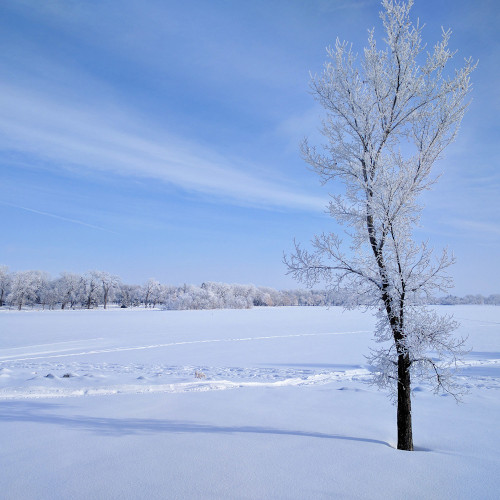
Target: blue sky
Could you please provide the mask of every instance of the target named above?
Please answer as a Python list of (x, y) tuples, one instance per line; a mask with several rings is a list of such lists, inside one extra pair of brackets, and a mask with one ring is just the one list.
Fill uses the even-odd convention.
[[(317, 140), (321, 113), (308, 93), (309, 71), (319, 72), (325, 59), (325, 49), (337, 37), (351, 41), (359, 52), (365, 46), (367, 29), (374, 26), (380, 40), (379, 1), (273, 0), (96, 1), (50, 0), (45, 2), (18, 0), (0, 3), (0, 207), (2, 215), (0, 261), (14, 270), (39, 269), (51, 272), (103, 269), (119, 275), (126, 281), (141, 283), (153, 276), (165, 283), (199, 283), (209, 280), (294, 288), (300, 286), (286, 276), (281, 254), (291, 251), (293, 238), (305, 243), (316, 233), (338, 229), (323, 210), (334, 187), (324, 187), (299, 157), (299, 144), (304, 135)], [(431, 45), (437, 41), (442, 26), (453, 29), (451, 47), (457, 49), (456, 66), (467, 56), (480, 60), (473, 78), (473, 101), (457, 139), (436, 168), (444, 174), (432, 192), (425, 195), (426, 208), (416, 237), (428, 240), (438, 249), (447, 245), (459, 259), (453, 270), (456, 294), (500, 292), (500, 237), (499, 100), (500, 10), (495, 0), (463, 1), (417, 1), (412, 13), (426, 24), (424, 39)]]

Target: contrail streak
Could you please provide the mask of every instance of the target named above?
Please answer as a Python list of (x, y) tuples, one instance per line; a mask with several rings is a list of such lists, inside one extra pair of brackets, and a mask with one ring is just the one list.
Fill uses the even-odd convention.
[(5, 202), (0, 202), (1, 204), (26, 211), (37, 214), (76, 224), (103, 231), (115, 234), (119, 234), (118, 233), (102, 227), (91, 224), (75, 219), (73, 219), (50, 213), (26, 207)]

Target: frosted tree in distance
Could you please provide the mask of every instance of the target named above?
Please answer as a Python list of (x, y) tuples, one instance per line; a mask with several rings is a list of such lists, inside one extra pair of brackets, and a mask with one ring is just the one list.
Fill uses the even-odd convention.
[(421, 40), (421, 26), (411, 23), (409, 14), (412, 3), (384, 0), (381, 17), (385, 30), (384, 49), (377, 48), (373, 30), (369, 31), (368, 44), (359, 60), (346, 42), (336, 41), (335, 47), (328, 49), (328, 60), (321, 75), (312, 78), (311, 85), (313, 95), (326, 111), (322, 131), (327, 143), (319, 150), (305, 141), (302, 146), (303, 156), (325, 183), (339, 179), (345, 188), (344, 194), (332, 196), (328, 213), (347, 228), (350, 246), (347, 252), (336, 234), (322, 234), (313, 238), (313, 251), (306, 251), (296, 244), (294, 254), (285, 259), (289, 274), (311, 286), (322, 280), (346, 294), (350, 306), (367, 305), (378, 308), (378, 324), (374, 335), (380, 347), (373, 351), (370, 359), (378, 386), (390, 388), (397, 404), (398, 449), (413, 450), (411, 407), (411, 377), (433, 379), (435, 390), (458, 394), (451, 377), (452, 369), (463, 352), (463, 341), (451, 336), (456, 324), (450, 317), (441, 317), (426, 308), (425, 304), (435, 291), (449, 289), (451, 280), (446, 271), (453, 261), (446, 251), (436, 258), (426, 244), (413, 242), (412, 230), (418, 223), (422, 208), (417, 197), (437, 180), (431, 176), (431, 168), (446, 146), (453, 141), (467, 106), (466, 98), (471, 89), (470, 75), (475, 66), (470, 59), (450, 76), (445, 67), (454, 54), (448, 49), (450, 31), (443, 31), (442, 39), (427, 54)]
[(82, 304), (87, 308), (85, 309), (90, 309), (95, 306), (99, 303), (100, 293), (100, 287), (101, 281), (99, 271), (88, 271), (81, 279), (81, 300)]
[(113, 293), (119, 288), (120, 278), (105, 271), (94, 271), (94, 276), (100, 284), (102, 289), (103, 306), (106, 310), (109, 299), (112, 298)]
[(63, 272), (58, 280), (56, 280), (55, 286), (59, 299), (61, 305), (61, 309), (65, 309), (68, 303), (73, 310), (78, 300), (79, 296), (82, 291), (82, 278), (80, 275), (73, 273)]
[(47, 280), (45, 273), (38, 271), (21, 271), (14, 274), (11, 283), (11, 290), (6, 300), (11, 304), (15, 304), (20, 311), (25, 304), (34, 305), (44, 284)]
[(11, 278), (8, 272), (8, 267), (4, 265), (0, 265), (0, 307), (4, 305), (7, 294), (9, 289)]

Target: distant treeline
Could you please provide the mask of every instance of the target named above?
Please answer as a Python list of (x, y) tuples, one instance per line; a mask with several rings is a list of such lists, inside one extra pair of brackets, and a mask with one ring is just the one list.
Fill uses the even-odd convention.
[(428, 302), (433, 305), (500, 305), (500, 294), (493, 294), (488, 296), (484, 296), (480, 294), (474, 295), (467, 295), (463, 297), (453, 296), (455, 295), (449, 295), (442, 297), (437, 298)]
[[(66, 309), (106, 307), (111, 304), (123, 307), (141, 307), (150, 308), (159, 307), (175, 310), (232, 308), (243, 309), (258, 306), (333, 306), (346, 304), (343, 296), (340, 292), (312, 290), (276, 290), (272, 288), (247, 285), (205, 282), (201, 286), (191, 285), (174, 286), (162, 284), (154, 279), (149, 279), (144, 285), (131, 285), (123, 283), (119, 277), (103, 271), (90, 271), (84, 274), (62, 273), (58, 278), (52, 279), (47, 273), (39, 271), (29, 271), (9, 272), (7, 266), (0, 266), (0, 306), (14, 307), (20, 310), (24, 307), (36, 307), (51, 309)], [(449, 296), (434, 300), (432, 304), (489, 304), (500, 305), (500, 294), (485, 297), (478, 295), (469, 295), (463, 298)]]

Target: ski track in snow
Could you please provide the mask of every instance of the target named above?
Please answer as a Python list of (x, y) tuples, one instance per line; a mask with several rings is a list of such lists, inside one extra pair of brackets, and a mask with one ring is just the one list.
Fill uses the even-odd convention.
[[(99, 354), (163, 348), (199, 344), (258, 341), (304, 337), (368, 333), (367, 329), (335, 332), (293, 334), (236, 338), (195, 340), (142, 345), (93, 348), (88, 343), (107, 339), (99, 338), (23, 346), (3, 350), (0, 359), (0, 393), (0, 400), (11, 399), (41, 398), (121, 394), (135, 394), (159, 392), (168, 393), (232, 389), (248, 387), (275, 387), (319, 384), (367, 377), (369, 371), (361, 367), (337, 372), (291, 368), (258, 368), (146, 365), (139, 363), (130, 364), (44, 361), (56, 358), (66, 358)], [(193, 380), (196, 371), (202, 372), (205, 378)]]
[[(237, 338), (223, 339), (209, 339), (166, 343), (158, 344), (134, 346), (123, 346), (86, 351), (69, 353), (65, 352), (75, 350), (76, 348), (29, 353), (18, 355), (14, 354), (0, 356), (0, 360), (11, 360), (15, 359), (21, 361), (35, 359), (41, 359), (88, 355), (117, 352), (152, 349), (184, 345), (223, 342), (236, 342), (285, 338), (317, 336), (340, 335), (362, 333), (367, 333), (369, 330), (359, 330), (355, 331), (318, 333), (295, 334), (271, 336)], [(43, 344), (42, 346), (58, 345), (62, 343), (56, 343), (54, 344)], [(33, 347), (40, 347), (38, 346), (26, 346), (26, 349)], [(52, 354), (63, 352), (64, 350), (65, 354)], [(22, 347), (12, 348), (15, 349), (22, 349)], [(102, 340), (100, 338), (90, 340)], [(11, 349), (5, 349), (6, 352)], [(78, 341), (69, 341), (72, 342), (80, 342)]]
[[(353, 381), (367, 382), (371, 378), (368, 367), (355, 365), (342, 370), (311, 369), (292, 367), (252, 367), (173, 366), (157, 364), (129, 363), (130, 364), (56, 361), (39, 361), (96, 354), (162, 348), (176, 346), (222, 342), (239, 342), (300, 337), (366, 333), (366, 330), (340, 332), (314, 333), (221, 339), (211, 339), (129, 346), (121, 346), (92, 349), (88, 343), (107, 339), (99, 338), (16, 347), (4, 350), (6, 355), (0, 356), (0, 400), (89, 396), (123, 394), (174, 393), (260, 387), (277, 388), (287, 386), (302, 386)], [(461, 370), (472, 369), (469, 373), (458, 378), (466, 388), (500, 389), (500, 377), (496, 373), (500, 367), (500, 359), (470, 359), (461, 364)], [(472, 371), (478, 368), (490, 369), (489, 373), (475, 376)], [(195, 372), (202, 372), (203, 379), (195, 379)], [(15, 354), (21, 350), (27, 351)]]
[(93, 341), (98, 340), (104, 340), (103, 336), (98, 338), (89, 339), (75, 340), (58, 342), (32, 345), (25, 346), (13, 347), (6, 349), (7, 350), (13, 350), (28, 349), (38, 347), (43, 347), (69, 344), (80, 343), (84, 343)]

